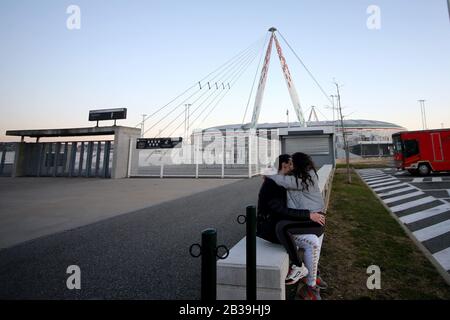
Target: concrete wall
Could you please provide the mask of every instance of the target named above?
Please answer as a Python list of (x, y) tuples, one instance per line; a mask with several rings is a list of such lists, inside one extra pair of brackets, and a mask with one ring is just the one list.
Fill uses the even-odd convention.
[(12, 171), (11, 175), (12, 177), (16, 177), (25, 176), (26, 174), (26, 143), (17, 143), (13, 167), (12, 166)]
[(132, 143), (131, 147), (135, 149), (135, 139), (140, 137), (140, 129), (125, 127), (117, 127), (115, 132), (114, 143), (114, 148), (111, 178), (115, 179), (120, 178), (124, 178), (128, 177), (129, 158), (130, 148), (130, 140)]

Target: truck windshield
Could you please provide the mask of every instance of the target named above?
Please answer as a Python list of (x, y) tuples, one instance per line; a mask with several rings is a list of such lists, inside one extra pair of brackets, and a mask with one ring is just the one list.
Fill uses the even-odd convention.
[(411, 157), (411, 156), (419, 154), (419, 148), (417, 140), (405, 140), (404, 143), (404, 156), (407, 157)]
[(393, 143), (394, 153), (401, 153), (402, 151), (402, 145), (401, 141), (400, 136), (393, 136)]

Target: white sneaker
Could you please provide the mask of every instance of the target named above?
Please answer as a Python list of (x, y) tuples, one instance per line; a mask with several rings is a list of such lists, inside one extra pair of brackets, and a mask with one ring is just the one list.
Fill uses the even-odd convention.
[(301, 279), (307, 276), (308, 274), (308, 270), (304, 265), (303, 263), (301, 267), (295, 266), (297, 265), (292, 264), (289, 271), (285, 281), (286, 286), (287, 285), (291, 285), (296, 283)]

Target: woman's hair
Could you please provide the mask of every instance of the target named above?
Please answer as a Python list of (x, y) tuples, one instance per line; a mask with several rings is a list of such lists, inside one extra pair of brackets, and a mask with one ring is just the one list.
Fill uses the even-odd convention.
[(308, 182), (310, 182), (312, 186), (314, 183), (311, 176), (310, 171), (313, 170), (317, 177), (317, 171), (313, 162), (310, 156), (304, 153), (298, 152), (292, 155), (293, 167), (293, 172), (292, 170), (293, 175), (297, 178), (297, 187), (298, 185), (298, 179), (301, 179), (302, 186), (308, 190), (309, 188)]

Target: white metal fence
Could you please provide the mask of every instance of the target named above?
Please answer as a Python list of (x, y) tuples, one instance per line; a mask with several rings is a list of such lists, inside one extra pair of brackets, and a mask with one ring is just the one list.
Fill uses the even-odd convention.
[(189, 141), (184, 140), (181, 146), (170, 149), (136, 149), (136, 140), (131, 141), (128, 176), (133, 177), (190, 177), (199, 178), (203, 177), (228, 178), (251, 177), (258, 174), (264, 169), (272, 167), (280, 153), (280, 145), (278, 130), (240, 131), (233, 130), (229, 131), (208, 130), (196, 132), (190, 137)]

